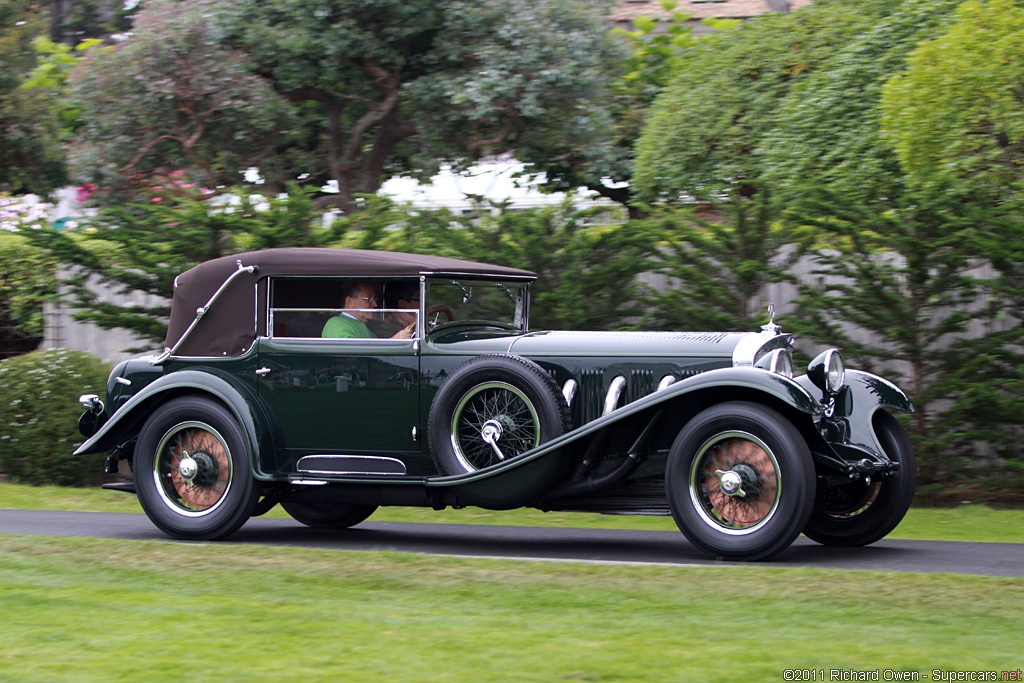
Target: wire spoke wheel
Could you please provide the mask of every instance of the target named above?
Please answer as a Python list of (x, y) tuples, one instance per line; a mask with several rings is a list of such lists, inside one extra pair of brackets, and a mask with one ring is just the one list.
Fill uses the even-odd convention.
[(494, 381), (480, 384), (468, 391), (454, 408), (451, 426), (452, 444), (456, 457), (467, 471), (477, 470), (520, 455), (536, 447), (541, 442), (540, 421), (536, 407), (523, 391), (506, 382)]
[[(534, 362), (519, 356), (504, 354), (486, 354), (467, 361), (455, 369), (439, 388), (431, 404), (428, 419), (428, 446), (438, 472), (445, 476), (468, 477), (455, 489), (460, 503), (494, 509), (510, 509), (534, 501), (563, 474), (567, 451), (556, 450), (535, 457), (527, 455), (571, 429), (571, 415), (560, 388), (549, 373)], [(475, 477), (475, 473), (486, 468), (495, 468), (495, 477)]]
[(186, 422), (172, 427), (161, 440), (154, 463), (153, 474), (157, 487), (157, 491), (167, 504), (176, 508), (184, 515), (204, 515), (215, 509), (225, 497), (231, 484), (233, 469), (228, 447), (221, 435), (210, 425), (198, 422)]
[(175, 538), (194, 540), (212, 540), (226, 537), (241, 527), (256, 509), (262, 491), (251, 475), (247, 435), (231, 412), (223, 405), (206, 397), (183, 396), (171, 400), (157, 408), (143, 426), (136, 443), (133, 461), (137, 494), (144, 512), (162, 531)]
[(691, 469), (691, 495), (702, 517), (708, 524), (718, 527), (727, 533), (741, 534), (753, 532), (767, 522), (777, 509), (781, 493), (778, 461), (765, 443), (753, 435), (739, 432), (727, 432), (712, 437), (700, 449)]
[(751, 560), (763, 560), (785, 550), (805, 527), (813, 509), (815, 488), (815, 472), (809, 447), (797, 427), (776, 410), (762, 404), (736, 401), (711, 406), (692, 418), (678, 434), (670, 450), (666, 470), (666, 489), (672, 514), (680, 529), (692, 544), (712, 557)]

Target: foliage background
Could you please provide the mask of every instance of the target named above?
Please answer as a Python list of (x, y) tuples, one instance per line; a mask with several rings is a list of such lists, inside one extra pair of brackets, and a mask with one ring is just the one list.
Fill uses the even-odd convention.
[[(553, 328), (747, 328), (762, 324), (766, 288), (795, 292), (779, 322), (816, 344), (840, 345), (852, 364), (899, 378), (918, 408), (907, 423), (921, 457), (922, 490), (931, 497), (970, 491), (1012, 499), (1024, 472), (1024, 264), (1024, 211), (1020, 172), (1024, 151), (1024, 2), (1017, 0), (821, 0), (790, 14), (769, 14), (696, 39), (679, 4), (667, 1), (663, 19), (640, 18), (631, 31), (609, 31), (603, 19), (611, 4), (519, 0), (374, 3), (375, 22), (355, 0), (145, 2), (126, 41), (71, 51), (84, 37), (109, 35), (121, 20), (100, 0), (46, 25), (46, 7), (23, 0), (0, 0), (0, 13), (26, 20), (0, 27), (0, 55), (10, 67), (0, 78), (0, 121), (34, 123), (3, 139), (0, 156), (14, 160), (2, 182), (15, 189), (53, 187), (70, 158), (100, 215), (78, 232), (22, 231), (11, 247), (30, 264), (28, 244), (80, 269), (70, 297), (83, 316), (107, 327), (129, 327), (149, 339), (161, 339), (166, 309), (123, 309), (95, 299), (83, 277), (91, 274), (122, 288), (166, 295), (173, 275), (202, 260), (244, 249), (303, 244), (426, 251), (523, 267), (539, 272), (534, 326)], [(417, 211), (374, 196), (382, 181), (397, 174), (426, 178), (443, 162), (461, 170), (480, 157), (513, 151), (530, 173), (544, 171), (548, 189), (588, 187), (626, 207), (629, 219), (562, 206), (522, 212), (480, 200), (473, 214)], [(27, 154), (60, 162), (45, 168), (17, 161)], [(262, 185), (244, 179), (239, 168), (258, 167)], [(345, 215), (324, 220), (329, 204)]]

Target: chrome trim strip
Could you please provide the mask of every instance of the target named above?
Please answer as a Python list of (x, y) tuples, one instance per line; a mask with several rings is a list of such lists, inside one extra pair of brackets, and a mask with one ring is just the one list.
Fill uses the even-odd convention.
[(382, 476), (386, 477), (395, 476), (405, 476), (405, 472), (362, 471), (330, 470), (303, 469), (298, 471), (299, 474), (309, 474), (322, 476), (326, 475), (331, 476)]
[[(487, 280), (506, 280), (518, 282), (529, 283), (537, 280), (537, 275), (530, 276), (522, 275), (500, 274), (474, 273), (450, 271), (420, 271), (420, 277), (443, 278), (450, 278), (454, 277)], [(362, 277), (372, 277), (370, 276), (359, 276)]]
[(562, 388), (562, 393), (566, 401), (567, 405), (571, 408), (573, 400), (578, 390), (578, 384), (575, 379), (569, 379), (564, 384)]
[[(407, 472), (405, 463), (395, 458), (379, 456), (349, 455), (308, 455), (299, 459), (296, 465), (296, 470), (302, 474), (357, 475), (396, 476), (404, 476)], [(381, 463), (385, 462), (396, 465), (400, 468), (401, 472), (379, 470), (373, 471), (327, 470), (315, 468), (316, 461), (347, 461), (347, 460), (370, 461)], [(309, 468), (303, 468), (304, 461), (310, 461), (314, 466)]]
[(602, 416), (606, 416), (619, 407), (619, 401), (626, 387), (626, 381), (625, 377), (620, 375), (613, 379), (609, 386), (609, 388), (605, 398)]
[(426, 277), (421, 275), (419, 279), (419, 304), (417, 326), (417, 339), (421, 339), (425, 338), (427, 331), (427, 292)]

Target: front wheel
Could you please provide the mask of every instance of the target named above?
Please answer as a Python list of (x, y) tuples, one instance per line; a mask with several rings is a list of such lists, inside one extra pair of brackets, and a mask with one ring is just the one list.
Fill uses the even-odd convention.
[(345, 529), (363, 522), (375, 512), (378, 507), (371, 505), (350, 505), (330, 503), (311, 503), (291, 501), (282, 501), (281, 505), (287, 513), (297, 521), (312, 528), (329, 529)]
[(133, 463), (138, 498), (145, 513), (157, 527), (174, 538), (190, 540), (212, 540), (226, 537), (241, 527), (254, 511), (260, 494), (250, 473), (245, 435), (232, 414), (222, 405), (208, 398), (191, 396), (171, 400), (156, 410), (144, 424), (136, 444)]
[(755, 403), (733, 402), (713, 406), (694, 417), (679, 434), (670, 450), (666, 473), (666, 486), (673, 517), (688, 540), (704, 552), (716, 558), (752, 560), (766, 559), (788, 547), (804, 528), (814, 503), (814, 470), (809, 448), (797, 429), (775, 410)]
[(873, 543), (888, 535), (902, 520), (912, 501), (916, 485), (916, 459), (908, 436), (896, 419), (883, 409), (875, 414), (873, 422), (877, 438), (883, 450), (890, 460), (900, 465), (896, 477), (878, 481), (868, 482), (861, 480), (844, 485), (832, 491), (823, 509), (811, 516), (803, 533), (816, 542), (830, 546), (861, 546)]

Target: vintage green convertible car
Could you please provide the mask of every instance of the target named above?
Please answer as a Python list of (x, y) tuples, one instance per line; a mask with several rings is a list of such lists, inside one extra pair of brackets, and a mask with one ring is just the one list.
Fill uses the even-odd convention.
[(123, 362), (110, 374), (105, 405), (97, 395), (83, 396), (82, 432), (88, 439), (75, 453), (109, 452), (106, 471), (114, 474), (126, 460), (134, 479), (116, 486), (136, 493), (148, 517), (165, 533), (181, 539), (222, 539), (278, 503), (299, 522), (314, 527), (345, 528), (362, 522), (379, 506), (515, 508), (672, 516), (691, 543), (715, 558), (764, 559), (786, 549), (801, 532), (824, 545), (865, 545), (884, 537), (902, 520), (915, 490), (916, 463), (909, 440), (891, 412), (913, 412), (902, 390), (881, 377), (845, 369), (839, 351), (829, 349), (811, 362), (804, 376), (792, 376), (792, 337), (770, 321), (758, 333), (528, 331), (530, 271), (430, 256), (340, 249), (273, 249), (211, 260), (176, 278), (165, 352)]

